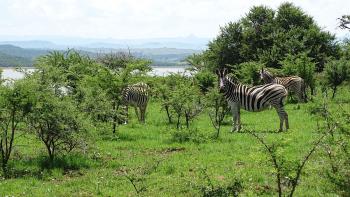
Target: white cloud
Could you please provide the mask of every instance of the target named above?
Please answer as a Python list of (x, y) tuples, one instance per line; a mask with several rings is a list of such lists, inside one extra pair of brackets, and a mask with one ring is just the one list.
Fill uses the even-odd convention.
[[(112, 0), (0, 0), (0, 17), (1, 35), (61, 35), (68, 36), (130, 38), (170, 37), (177, 36), (186, 36), (192, 34), (203, 37), (213, 37), (218, 34), (219, 26), (224, 26), (227, 22), (237, 20), (246, 14), (252, 6), (264, 4), (275, 9), (284, 1), (272, 0), (255, 0), (249, 1), (227, 0)], [(339, 0), (335, 1), (329, 0), (295, 0), (295, 5), (299, 6), (316, 20), (319, 25), (327, 30), (341, 35), (347, 32), (336, 28), (339, 21), (335, 20), (343, 14), (350, 14), (350, 1), (346, 0)]]

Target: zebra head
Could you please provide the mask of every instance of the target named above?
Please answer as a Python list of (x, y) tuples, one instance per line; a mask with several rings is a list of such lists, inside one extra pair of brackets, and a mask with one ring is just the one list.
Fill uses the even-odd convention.
[(227, 80), (228, 80), (226, 74), (227, 76), (227, 69), (225, 68), (220, 70), (218, 69), (216, 72), (219, 78), (219, 89), (222, 93), (225, 89), (225, 84)]
[(265, 69), (264, 71), (264, 68), (261, 68), (260, 74), (260, 78), (263, 82), (264, 80), (264, 83), (272, 83), (273, 79), (274, 81), (274, 76), (267, 70)]
[(263, 80), (264, 78), (264, 68), (262, 66), (261, 69), (259, 73), (260, 75), (260, 80)]

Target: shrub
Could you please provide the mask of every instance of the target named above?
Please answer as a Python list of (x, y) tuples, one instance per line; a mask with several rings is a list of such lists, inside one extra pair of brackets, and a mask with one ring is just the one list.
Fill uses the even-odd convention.
[(307, 56), (307, 53), (302, 53), (295, 56), (288, 54), (287, 57), (280, 63), (283, 65), (282, 70), (284, 74), (288, 76), (292, 75), (296, 75), (304, 79), (305, 84), (310, 88), (312, 96), (313, 94), (314, 96), (316, 83), (315, 76), (315, 63), (311, 61), (313, 60)]
[(260, 76), (259, 72), (260, 70), (264, 65), (257, 62), (245, 62), (247, 63), (242, 63), (237, 67), (239, 67), (238, 76), (241, 82), (245, 84), (256, 85), (260, 83)]
[(327, 64), (326, 63), (325, 72), (325, 80), (328, 85), (332, 88), (333, 92), (332, 98), (334, 98), (337, 90), (337, 87), (342, 84), (342, 82), (349, 78), (350, 68), (350, 64), (348, 60), (342, 59), (340, 60), (338, 60), (332, 61)]

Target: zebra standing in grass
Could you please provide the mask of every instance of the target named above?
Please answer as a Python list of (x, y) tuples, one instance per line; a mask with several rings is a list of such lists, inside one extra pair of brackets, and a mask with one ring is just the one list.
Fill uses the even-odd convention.
[[(123, 102), (126, 107), (126, 111), (127, 121), (128, 119), (128, 107), (129, 105), (134, 107), (135, 108), (135, 112), (140, 122), (143, 123), (145, 122), (145, 113), (147, 106), (149, 98), (149, 91), (150, 87), (146, 84), (141, 82), (131, 85), (130, 85), (123, 89), (122, 96)], [(138, 110), (139, 108), (140, 112), (139, 114)]]
[(264, 71), (263, 67), (260, 72), (260, 77), (264, 82), (266, 84), (270, 83), (274, 83), (282, 85), (290, 92), (292, 92), (296, 94), (298, 98), (299, 102), (306, 102), (307, 100), (306, 92), (306, 88), (304, 80), (300, 77), (296, 76), (282, 77), (276, 77), (274, 76), (269, 72), (265, 69)]
[(281, 85), (277, 84), (269, 84), (257, 86), (250, 87), (238, 83), (228, 76), (227, 75), (226, 68), (222, 71), (217, 71), (219, 78), (220, 83), (219, 86), (221, 92), (223, 93), (231, 108), (233, 117), (233, 126), (232, 131), (239, 131), (241, 127), (240, 122), (240, 107), (243, 107), (245, 110), (254, 112), (261, 111), (271, 105), (275, 108), (279, 116), (280, 120), (280, 125), (279, 132), (283, 131), (283, 125), (285, 121), (286, 130), (289, 128), (288, 115), (284, 108), (283, 100), (284, 100), (288, 93), (285, 87)]

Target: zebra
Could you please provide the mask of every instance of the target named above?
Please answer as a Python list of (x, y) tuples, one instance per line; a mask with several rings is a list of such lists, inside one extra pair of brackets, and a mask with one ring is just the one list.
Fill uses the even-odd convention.
[[(149, 98), (149, 93), (150, 87), (145, 83), (142, 82), (131, 85), (130, 85), (123, 89), (122, 96), (122, 100), (125, 107), (126, 114), (127, 118), (126, 117), (126, 122), (127, 124), (128, 116), (128, 107), (129, 105), (134, 107), (135, 108), (135, 112), (140, 122), (143, 123), (145, 122), (145, 113), (147, 106)], [(138, 110), (138, 108), (140, 111), (140, 116)]]
[(287, 92), (292, 92), (296, 94), (298, 98), (299, 102), (307, 102), (306, 88), (304, 80), (300, 77), (296, 76), (282, 77), (277, 77), (273, 76), (270, 72), (265, 69), (262, 68), (260, 72), (260, 77), (264, 82), (266, 84), (270, 83), (274, 83), (282, 85), (289, 91)]
[(250, 87), (239, 83), (227, 75), (227, 70), (225, 69), (221, 71), (218, 70), (217, 72), (219, 79), (219, 84), (220, 92), (222, 92), (231, 108), (231, 110), (233, 117), (233, 124), (232, 131), (240, 131), (241, 127), (240, 116), (240, 107), (243, 107), (245, 110), (255, 112), (261, 111), (271, 105), (275, 108), (277, 112), (280, 119), (280, 125), (279, 132), (283, 131), (283, 123), (285, 123), (286, 130), (289, 129), (288, 116), (287, 112), (284, 110), (284, 106), (283, 101), (286, 97), (288, 93), (285, 87), (279, 84), (268, 84)]

